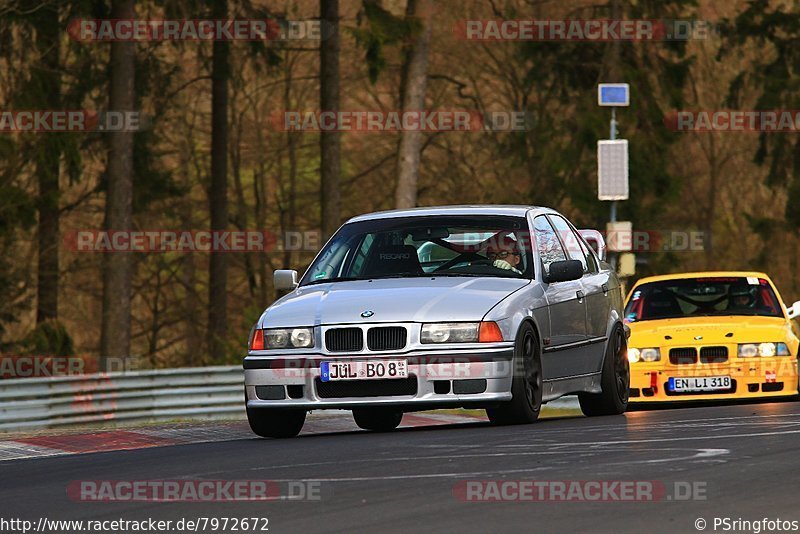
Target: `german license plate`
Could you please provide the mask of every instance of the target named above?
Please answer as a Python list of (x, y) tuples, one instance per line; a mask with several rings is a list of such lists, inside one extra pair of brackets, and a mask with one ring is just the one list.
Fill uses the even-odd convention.
[(378, 361), (321, 362), (320, 369), (320, 377), (323, 382), (343, 380), (364, 380), (387, 379), (401, 379), (408, 378), (408, 367), (407, 360), (382, 360)]
[(723, 390), (727, 390), (731, 388), (731, 376), (714, 376), (712, 377), (695, 377), (669, 378), (668, 385), (669, 390), (675, 392), (712, 391)]

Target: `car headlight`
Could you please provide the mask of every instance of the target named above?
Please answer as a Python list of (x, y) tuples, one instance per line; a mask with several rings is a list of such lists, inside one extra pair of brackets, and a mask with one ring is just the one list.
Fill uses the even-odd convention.
[(420, 339), (421, 343), (447, 343), (474, 342), (478, 342), (479, 323), (429, 323), (422, 325)]
[(763, 342), (765, 343), (756, 343), (738, 344), (738, 355), (740, 358), (757, 357), (789, 356), (790, 352), (787, 345), (783, 343)]
[(659, 348), (645, 348), (641, 349), (641, 353), (640, 357), (642, 361), (647, 362), (651, 362), (660, 361), (661, 357)]
[(628, 348), (628, 356), (629, 362), (634, 363), (641, 361), (646, 362), (651, 362), (660, 361), (660, 348), (645, 348), (641, 349), (635, 348)]
[(309, 348), (314, 346), (314, 341), (313, 330), (310, 328), (297, 328), (285, 329), (264, 329), (264, 349), (295, 348)]

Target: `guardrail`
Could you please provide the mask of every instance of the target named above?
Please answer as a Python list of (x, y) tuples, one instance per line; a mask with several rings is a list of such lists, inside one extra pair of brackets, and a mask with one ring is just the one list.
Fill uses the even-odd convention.
[[(239, 366), (208, 367), (108, 373), (100, 374), (0, 380), (0, 432), (4, 432), (114, 422), (143, 421), (164, 421), (180, 419), (216, 419), (245, 418), (243, 391), (243, 369)], [(569, 396), (547, 404), (552, 408), (578, 408), (576, 397)]]
[(159, 421), (185, 418), (206, 419), (244, 417), (243, 386), (243, 371), (241, 366), (217, 366), (211, 367), (125, 372), (41, 378), (31, 378), (0, 380), (0, 432), (118, 421)]

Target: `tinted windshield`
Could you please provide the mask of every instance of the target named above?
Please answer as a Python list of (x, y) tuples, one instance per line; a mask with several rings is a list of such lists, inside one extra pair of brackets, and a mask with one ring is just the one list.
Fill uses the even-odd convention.
[(775, 294), (768, 281), (762, 278), (748, 277), (720, 277), (670, 280), (643, 284), (636, 288), (625, 309), (625, 322), (699, 316), (726, 315), (754, 315), (782, 317), (781, 307)]
[(364, 221), (345, 225), (326, 246), (303, 277), (301, 285), (334, 281), (434, 276), (477, 276), (530, 278), (533, 270), (526, 222), (524, 218), (506, 217), (414, 217)]

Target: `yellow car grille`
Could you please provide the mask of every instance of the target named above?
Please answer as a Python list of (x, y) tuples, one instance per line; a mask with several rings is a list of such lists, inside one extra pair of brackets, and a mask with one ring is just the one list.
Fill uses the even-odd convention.
[[(698, 349), (695, 347), (679, 347), (669, 349), (669, 359), (671, 364), (676, 365), (683, 365), (694, 364), (698, 362)], [(724, 346), (710, 346), (708, 347), (701, 347), (699, 351), (699, 359), (700, 363), (722, 363), (728, 361), (728, 348)]]

